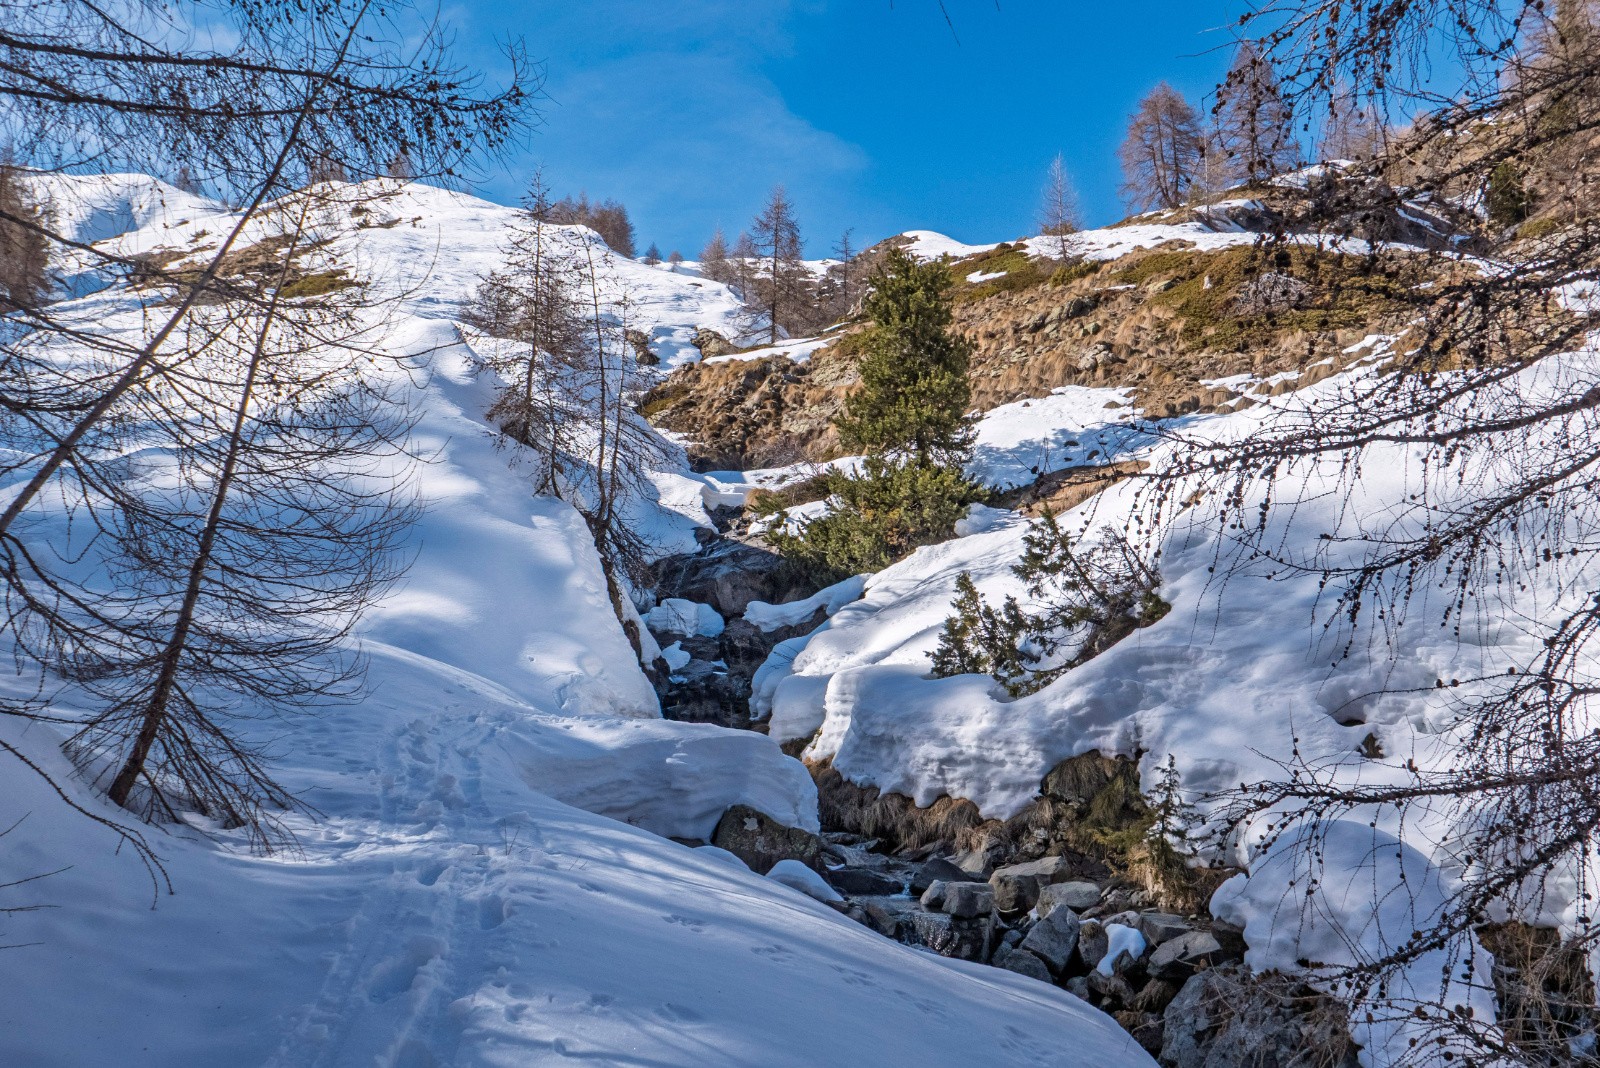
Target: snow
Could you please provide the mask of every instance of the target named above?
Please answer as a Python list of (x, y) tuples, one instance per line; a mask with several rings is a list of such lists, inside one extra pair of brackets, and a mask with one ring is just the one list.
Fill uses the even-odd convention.
[(793, 340), (710, 358), (702, 361), (709, 364), (728, 362), (743, 362), (775, 357), (782, 357), (797, 363), (807, 362), (811, 355), (833, 343), (836, 338), (824, 336), (824, 337)]
[(843, 902), (844, 898), (827, 883), (821, 876), (798, 860), (785, 859), (777, 862), (768, 872), (766, 877), (825, 904)]
[[(237, 724), (245, 740), (267, 746), (273, 773), (311, 808), (284, 816), (296, 847), (254, 857), (238, 833), (214, 827), (148, 831), (174, 891), (152, 881), (106, 829), (64, 808), (41, 780), (13, 764), (0, 786), (0, 827), (20, 821), (0, 849), (0, 885), (51, 872), (46, 879), (0, 890), (0, 905), (54, 905), (1, 918), (0, 1064), (54, 1065), (491, 1066), (585, 1059), (594, 1063), (798, 1066), (889, 1048), (909, 1062), (1142, 1066), (1153, 1063), (1110, 1019), (1046, 984), (905, 949), (719, 854), (668, 840), (704, 840), (728, 806), (746, 803), (784, 824), (817, 830), (816, 795), (807, 771), (761, 734), (661, 720), (654, 693), (614, 615), (586, 527), (569, 504), (532, 495), (514, 454), (498, 449), (482, 418), (492, 387), (470, 372), (472, 353), (453, 320), (480, 274), (494, 264), (510, 209), (415, 184), (386, 187), (362, 229), (333, 218), (324, 250), (397, 298), (380, 328), (397, 365), (378, 365), (415, 419), (414, 459), (392, 474), (416, 487), (422, 517), (409, 536), (410, 571), (364, 620), (357, 640), (370, 659), (369, 692), (360, 703)], [(627, 290), (667, 364), (686, 359), (694, 327), (729, 323), (736, 307), (724, 286), (615, 258), (602, 269), (608, 292)], [(84, 214), (82, 231), (126, 251), (182, 247), (232, 224), (232, 215), (144, 218), (150, 225), (118, 234), (115, 196), (103, 215)], [(681, 469), (658, 473), (659, 499), (632, 502), (644, 532), (679, 544), (703, 515), (705, 484)], [(6, 719), (0, 738), (58, 777), (76, 803), (115, 820), (120, 815), (70, 774), (54, 727)], [(137, 338), (145, 310), (138, 296), (112, 288), (57, 310)], [(8, 697), (28, 692), (28, 678), (4, 681)], [(77, 714), (70, 691), (54, 710)], [(572, 227), (575, 248), (593, 237)]]
[(648, 626), (657, 633), (680, 635), (686, 637), (715, 637), (721, 634), (725, 628), (725, 622), (711, 605), (680, 598), (668, 598), (649, 611), (645, 618)]
[(899, 235), (906, 240), (905, 248), (909, 254), (926, 261), (946, 257), (960, 259), (992, 250), (998, 243), (979, 245), (965, 244), (937, 232), (922, 230), (912, 230)]
[(1108, 948), (1095, 970), (1106, 977), (1114, 974), (1114, 966), (1120, 955), (1126, 953), (1134, 960), (1138, 960), (1144, 953), (1147, 943), (1142, 933), (1133, 927), (1117, 923), (1108, 923), (1104, 929), (1108, 942)]
[[(1198, 500), (1165, 534), (1159, 564), (1171, 613), (1035, 694), (1013, 700), (987, 676), (931, 677), (931, 657), (963, 571), (989, 600), (1029, 596), (1014, 572), (1030, 520), (995, 508), (973, 514), (953, 541), (927, 547), (869, 578), (862, 598), (844, 606), (812, 634), (781, 643), (753, 680), (752, 710), (768, 717), (775, 740), (810, 739), (805, 758), (825, 761), (853, 782), (909, 797), (923, 807), (945, 796), (968, 799), (988, 818), (1007, 820), (1034, 802), (1042, 777), (1061, 760), (1084, 753), (1138, 755), (1146, 789), (1172, 754), (1189, 797), (1283, 775), (1279, 760), (1337, 761), (1335, 781), (1368, 784), (1408, 782), (1404, 760), (1439, 769), (1456, 760), (1462, 731), (1434, 680), (1496, 673), (1532, 658), (1538, 644), (1517, 613), (1538, 617), (1569, 595), (1554, 577), (1481, 607), (1463, 641), (1433, 625), (1438, 608), (1420, 591), (1410, 609), (1417, 623), (1343, 648), (1341, 628), (1324, 631), (1318, 575), (1250, 565), (1221, 583), (1212, 568), (1229, 544), (1210, 503)], [(1294, 969), (1296, 961), (1349, 962), (1383, 942), (1402, 943), (1462, 874), (1451, 844), (1462, 830), (1441, 816), (1406, 824), (1404, 860), (1390, 867), (1385, 843), (1398, 835), (1397, 814), (1361, 811), (1359, 824), (1328, 828), (1326, 872), (1314, 924), (1300, 923), (1305, 894), (1290, 887), (1292, 866), (1308, 862), (1294, 834), (1266, 857), (1223, 857), (1250, 870), (1220, 891), (1214, 907), (1246, 928), (1253, 965)], [(972, 470), (1004, 486), (1098, 449), (1095, 462), (1126, 459), (1159, 464), (1168, 446), (1083, 392), (997, 409), (981, 422)], [(1364, 517), (1389, 515), (1416, 490), (1423, 467), (1405, 448), (1377, 447), (1349, 485), (1334, 458), (1283, 473), (1266, 540), (1292, 559), (1327, 559), (1322, 532), (1353, 532)], [(1190, 437), (1222, 443), (1245, 437), (1284, 413), (1306, 411), (1380, 365), (1383, 339), (1368, 339), (1364, 365), (1243, 411), (1186, 417), (1178, 427)], [(1122, 482), (1061, 517), (1067, 531), (1123, 530), (1136, 537), (1144, 517), (1138, 484)], [(1600, 350), (1591, 349), (1526, 370), (1513, 387), (1525, 398), (1591, 380)], [(1578, 880), (1554, 880), (1524, 914), (1566, 927), (1577, 913)], [(1375, 1068), (1403, 1048), (1402, 1031), (1373, 1031), (1366, 1063)], [(1432, 958), (1409, 967), (1403, 984), (1438, 994), (1440, 967)], [(1369, 734), (1393, 759), (1361, 759)], [(1562, 577), (1575, 590), (1594, 588), (1589, 575)], [(1262, 490), (1255, 486), (1240, 506), (1249, 513)]]
[(778, 605), (753, 600), (747, 607), (743, 618), (765, 633), (799, 624), (811, 618), (820, 610), (831, 616), (846, 604), (859, 598), (865, 590), (866, 580), (865, 575), (848, 578), (803, 599)]

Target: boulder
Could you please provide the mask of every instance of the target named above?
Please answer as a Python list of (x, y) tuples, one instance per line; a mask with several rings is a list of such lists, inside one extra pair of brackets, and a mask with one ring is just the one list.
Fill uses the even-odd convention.
[(1102, 923), (1095, 920), (1086, 920), (1081, 922), (1079, 932), (1079, 955), (1085, 965), (1091, 969), (1095, 968), (1104, 957), (1109, 947), (1109, 938)]
[(697, 553), (670, 557), (653, 565), (657, 588), (662, 594), (708, 604), (725, 620), (739, 619), (752, 601), (759, 600), (777, 604), (812, 591), (796, 586), (793, 568), (785, 569), (783, 560), (773, 552), (736, 541), (722, 540)]
[(919, 899), (922, 906), (926, 909), (933, 911), (942, 911), (946, 893), (950, 884), (942, 880), (937, 880), (924, 890)]
[(1147, 966), (1151, 975), (1160, 979), (1184, 979), (1200, 969), (1213, 963), (1221, 949), (1220, 943), (1209, 933), (1202, 931), (1192, 931), (1162, 943), (1151, 956)]
[(727, 810), (717, 825), (710, 843), (735, 855), (754, 871), (765, 875), (779, 860), (794, 859), (818, 872), (822, 870), (822, 841), (819, 836), (798, 828), (787, 827), (756, 810), (744, 805), (735, 805)]
[(1102, 889), (1094, 883), (1082, 881), (1071, 881), (1042, 887), (1034, 909), (1042, 920), (1058, 907), (1065, 907), (1079, 914), (1099, 903)]
[(978, 924), (971, 924), (943, 913), (915, 913), (910, 920), (910, 933), (919, 945), (924, 945), (942, 956), (953, 956), (969, 962), (981, 958), (984, 949), (984, 938)]
[(1051, 973), (1042, 960), (1028, 951), (1002, 944), (995, 954), (991, 963), (995, 966), (1048, 983), (1052, 981)]
[(724, 336), (717, 332), (708, 328), (699, 328), (691, 338), (691, 342), (700, 352), (703, 360), (733, 353), (738, 351), (736, 346)]
[(1034, 907), (1044, 886), (1071, 881), (1074, 872), (1072, 863), (1063, 857), (1047, 857), (1042, 859), (998, 868), (989, 879), (994, 889), (996, 906), (1003, 913), (1025, 912)]
[(1136, 999), (1136, 994), (1128, 980), (1120, 975), (1107, 975), (1097, 971), (1091, 971), (1086, 977), (1089, 989), (1102, 1008), (1113, 1010), (1130, 1006)]
[(981, 877), (970, 874), (945, 858), (932, 858), (923, 864), (911, 878), (910, 889), (913, 894), (921, 894), (936, 881), (950, 882), (973, 881), (982, 881)]
[(1194, 928), (1193, 923), (1184, 917), (1169, 913), (1153, 912), (1146, 912), (1137, 914), (1137, 920), (1127, 925), (1136, 927), (1151, 945), (1158, 946), (1170, 940), (1191, 932)]
[(1089, 1001), (1092, 995), (1086, 976), (1077, 976), (1066, 981), (1064, 986), (1067, 991), (1082, 1000)]
[(1073, 957), (1078, 944), (1081, 923), (1070, 909), (1059, 908), (1052, 911), (1049, 916), (1037, 922), (1029, 931), (1021, 944), (1022, 949), (1032, 953), (1045, 962), (1053, 973), (1059, 975), (1067, 969)]
[(892, 896), (902, 892), (903, 886), (900, 882), (870, 870), (849, 867), (829, 870), (826, 874), (833, 887), (842, 893), (852, 896)]
[(943, 884), (944, 890), (941, 908), (946, 913), (959, 918), (977, 918), (989, 915), (993, 909), (993, 889), (985, 884), (970, 882), (953, 882)]

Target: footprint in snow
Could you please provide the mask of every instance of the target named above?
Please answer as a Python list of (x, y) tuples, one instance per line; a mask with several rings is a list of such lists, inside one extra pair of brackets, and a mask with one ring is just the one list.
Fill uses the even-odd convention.
[(707, 924), (703, 921), (675, 914), (665, 914), (661, 918), (670, 924), (686, 927), (696, 932), (700, 932), (706, 929)]

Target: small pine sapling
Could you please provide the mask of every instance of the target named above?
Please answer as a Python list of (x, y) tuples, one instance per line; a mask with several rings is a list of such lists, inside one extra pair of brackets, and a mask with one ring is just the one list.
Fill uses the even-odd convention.
[(1042, 610), (1029, 614), (1011, 597), (998, 610), (986, 604), (967, 574), (958, 581), (958, 595), (933, 660), (936, 677), (965, 673), (988, 673), (1014, 698), (1034, 693), (1107, 649), (1137, 629), (1154, 624), (1171, 609), (1156, 593), (1162, 578), (1123, 534), (1108, 530), (1091, 546), (1076, 545), (1048, 511), (1025, 538), (1023, 558), (1013, 569)]

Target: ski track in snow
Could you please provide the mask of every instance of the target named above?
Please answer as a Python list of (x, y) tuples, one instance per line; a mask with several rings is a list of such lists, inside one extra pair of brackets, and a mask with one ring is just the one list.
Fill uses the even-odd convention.
[[(480, 422), (487, 389), (470, 375), (450, 318), (479, 275), (497, 259), (511, 210), (449, 192), (408, 184), (387, 202), (394, 220), (341, 237), (340, 248), (367, 263), (432, 264), (427, 290), (408, 297), (391, 338), (397, 352), (428, 353), (412, 385), (421, 442), (436, 455), (416, 473), (424, 503), (408, 578), (369, 617), (360, 634), (372, 657), (370, 694), (360, 703), (281, 723), (245, 723), (272, 747), (274, 773), (319, 813), (289, 815), (300, 849), (252, 858), (230, 832), (153, 834), (177, 891), (154, 902), (132, 859), (114, 853), (104, 832), (63, 808), (29, 774), (7, 768), (0, 826), (29, 815), (0, 845), (0, 883), (69, 865), (34, 888), (55, 908), (0, 918), (0, 976), (0, 1066), (164, 1068), (265, 1065), (275, 1068), (492, 1068), (561, 1064), (797, 1068), (850, 1062), (1137, 1068), (1153, 1063), (1110, 1019), (1048, 984), (899, 947), (791, 889), (660, 836), (704, 837), (729, 804), (748, 803), (789, 824), (816, 827), (816, 794), (808, 774), (764, 736), (651, 718), (641, 703), (651, 695), (610, 612), (596, 560), (576, 513), (561, 503), (530, 497)], [(226, 221), (133, 175), (62, 183), (82, 194), (84, 235), (130, 251), (184, 243)], [(688, 339), (698, 325), (731, 327), (738, 311), (724, 286), (623, 260), (609, 266), (608, 285), (634, 294), (636, 315), (670, 364), (689, 358)], [(664, 541), (691, 539), (711, 484), (680, 471), (659, 474), (664, 504), (640, 510)], [(0, 736), (69, 781), (53, 730), (0, 720)], [(138, 301), (109, 289), (67, 307), (110, 326), (139, 323)], [(146, 227), (118, 236), (94, 230), (118, 218)], [(95, 794), (74, 785), (80, 803), (114, 815)]]

